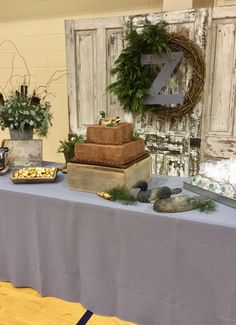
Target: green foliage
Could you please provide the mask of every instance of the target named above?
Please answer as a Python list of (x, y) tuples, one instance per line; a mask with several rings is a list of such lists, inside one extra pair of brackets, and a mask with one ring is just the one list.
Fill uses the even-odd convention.
[(133, 131), (133, 139), (139, 139), (140, 137), (140, 136), (139, 132), (135, 129)]
[(210, 213), (215, 211), (216, 209), (216, 204), (212, 199), (205, 197), (207, 198), (204, 198), (200, 201), (198, 202), (197, 207), (201, 212)]
[(11, 94), (5, 101), (3, 105), (0, 105), (0, 124), (2, 131), (6, 128), (15, 129), (26, 129), (33, 128), (36, 134), (41, 137), (47, 135), (49, 127), (52, 126), (52, 113), (50, 112), (51, 104), (47, 101), (45, 101), (45, 98), (41, 99), (34, 94), (32, 95), (28, 95), (27, 92), (17, 92)]
[(59, 141), (60, 145), (58, 149), (58, 152), (64, 153), (68, 153), (68, 154), (74, 151), (74, 146), (76, 143), (80, 143), (85, 141), (85, 139), (83, 135), (79, 135), (75, 134), (67, 140), (62, 141)]
[(131, 204), (136, 204), (137, 200), (136, 199), (129, 191), (126, 186), (117, 186), (107, 191), (112, 197), (113, 202), (114, 201), (118, 201), (122, 203), (122, 204), (133, 205)]
[(167, 23), (163, 21), (153, 25), (148, 21), (146, 21), (141, 32), (130, 24), (126, 26), (125, 36), (126, 46), (121, 53), (115, 62), (115, 67), (111, 70), (112, 75), (116, 75), (117, 80), (107, 87), (107, 91), (115, 94), (125, 110), (135, 113), (141, 113), (145, 111), (144, 100), (150, 93), (150, 88), (156, 75), (155, 71), (151, 65), (147, 65), (141, 66), (141, 54), (159, 53), (166, 52), (168, 49), (166, 43), (166, 29)]
[(104, 117), (105, 119), (106, 114), (105, 111), (101, 110), (99, 113), (103, 119)]

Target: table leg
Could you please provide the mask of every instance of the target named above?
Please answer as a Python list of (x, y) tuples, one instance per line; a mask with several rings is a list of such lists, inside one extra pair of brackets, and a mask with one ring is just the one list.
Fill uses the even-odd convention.
[(93, 314), (94, 313), (89, 310), (87, 310), (82, 317), (78, 322), (76, 325), (85, 325), (92, 316)]

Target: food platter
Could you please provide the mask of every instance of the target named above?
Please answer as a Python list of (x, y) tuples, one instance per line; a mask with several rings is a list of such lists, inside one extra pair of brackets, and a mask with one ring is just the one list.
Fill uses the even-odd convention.
[(27, 168), (16, 169), (12, 172), (11, 177), (11, 181), (15, 184), (23, 184), (44, 183), (51, 183), (55, 181), (57, 176), (58, 168), (56, 167), (31, 167)]
[(233, 208), (236, 208), (236, 200), (213, 192), (202, 188), (194, 185), (189, 182), (191, 181), (185, 181), (183, 184), (183, 188), (190, 191), (200, 195), (206, 195), (215, 201), (224, 204)]

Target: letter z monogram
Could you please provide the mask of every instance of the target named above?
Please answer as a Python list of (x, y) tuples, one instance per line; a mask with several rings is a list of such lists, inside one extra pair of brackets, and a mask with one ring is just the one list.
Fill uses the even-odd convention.
[(149, 64), (164, 64), (154, 81), (150, 89), (151, 95), (145, 98), (144, 103), (146, 105), (152, 105), (159, 104), (163, 105), (168, 104), (183, 104), (184, 98), (184, 94), (180, 93), (181, 94), (160, 94), (161, 89), (165, 86), (168, 80), (178, 64), (181, 60), (183, 56), (183, 52), (170, 52), (172, 53), (154, 54), (141, 54), (141, 66)]

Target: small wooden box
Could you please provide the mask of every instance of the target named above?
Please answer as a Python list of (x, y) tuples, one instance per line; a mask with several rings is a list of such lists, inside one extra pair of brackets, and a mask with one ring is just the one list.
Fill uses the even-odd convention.
[(8, 157), (8, 162), (10, 167), (25, 166), (29, 167), (32, 166), (32, 167), (37, 166), (42, 166), (42, 140), (40, 139), (37, 139), (33, 140), (5, 140), (3, 141), (3, 145), (9, 148)]
[(139, 180), (149, 180), (151, 177), (151, 169), (152, 165), (151, 161), (151, 157), (147, 157), (140, 161), (133, 164), (127, 168), (123, 169), (121, 168), (117, 168), (94, 165), (71, 163), (67, 163), (68, 183), (69, 188), (71, 188), (86, 192), (91, 192), (95, 193), (101, 191), (105, 191), (119, 185), (120, 186), (126, 185), (129, 189)]

